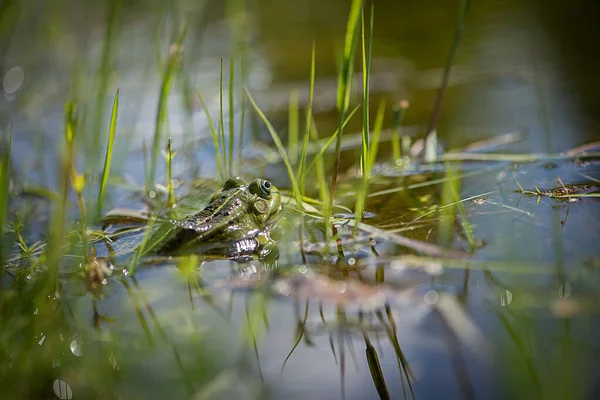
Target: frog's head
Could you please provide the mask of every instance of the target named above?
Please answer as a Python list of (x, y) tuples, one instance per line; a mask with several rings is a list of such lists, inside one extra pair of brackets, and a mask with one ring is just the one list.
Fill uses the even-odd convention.
[(282, 211), (281, 198), (279, 191), (270, 181), (262, 179), (254, 179), (248, 186), (249, 193), (257, 196), (252, 206), (252, 211), (257, 219), (262, 225), (266, 225), (271, 222), (276, 220), (280, 215)]

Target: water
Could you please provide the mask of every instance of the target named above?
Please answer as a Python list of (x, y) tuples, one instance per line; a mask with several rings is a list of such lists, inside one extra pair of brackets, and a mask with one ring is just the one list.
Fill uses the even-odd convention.
[[(444, 165), (436, 163), (426, 175), (393, 167), (389, 142), (383, 142), (372, 192), (366, 208), (374, 217), (364, 221), (387, 231), (387, 237), (362, 235), (360, 244), (346, 243), (343, 262), (336, 266), (336, 247), (325, 257), (317, 250), (303, 263), (295, 230), (281, 240), (279, 263), (211, 261), (196, 269), (177, 268), (179, 260), (148, 261), (131, 276), (127, 257), (119, 258), (110, 274), (90, 287), (82, 283), (83, 270), (72, 251), (63, 261), (61, 298), (40, 297), (44, 276), (38, 267), (26, 272), (13, 267), (3, 285), (12, 312), (4, 312), (1, 368), (3, 394), (25, 398), (349, 398), (594, 398), (600, 395), (597, 356), (600, 208), (597, 197), (570, 202), (543, 196), (523, 197), (516, 182), (532, 193), (579, 183), (597, 184), (600, 174), (599, 159), (452, 163), (453, 170), (462, 176), (459, 187), (464, 213), (451, 206), (436, 211), (435, 206), (450, 203)], [(105, 99), (96, 100), (105, 25), (106, 6), (81, 3), (11, 3), (0, 16), (10, 35), (2, 37), (0, 122), (13, 125), (13, 184), (57, 189), (65, 101), (77, 98), (82, 119), (76, 166), (81, 171), (101, 165), (112, 97), (119, 87), (120, 105), (113, 174), (107, 205), (141, 209), (139, 194), (144, 184), (143, 147), (152, 145), (161, 71), (171, 42), (185, 20), (189, 22), (181, 76), (174, 80), (164, 138), (171, 135), (175, 151), (173, 177), (181, 182), (180, 195), (192, 193), (183, 203), (193, 207), (217, 189), (211, 182), (190, 189), (195, 178), (213, 179), (217, 176), (207, 118), (194, 94), (185, 91), (198, 85), (207, 101), (214, 122), (219, 120), (219, 61), (223, 57), (228, 81), (228, 56), (245, 45), (248, 88), (286, 140), (289, 91), (297, 88), (303, 106), (313, 41), (317, 50), (316, 119), (323, 138), (335, 129), (336, 57), (341, 46), (347, 17), (347, 1), (301, 2), (262, 0), (244, 5), (190, 2), (121, 4), (117, 15)], [(600, 138), (596, 131), (599, 56), (593, 50), (598, 27), (591, 19), (599, 5), (581, 0), (566, 6), (538, 2), (498, 1), (472, 5), (437, 127), (440, 140), (447, 151), (514, 131), (521, 140), (493, 148), (497, 153), (560, 153)], [(453, 3), (433, 1), (417, 4), (387, 1), (377, 2), (373, 54), (373, 102), (409, 100), (405, 133), (415, 136), (423, 133), (451, 44), (458, 11)], [(263, 176), (286, 188), (287, 176), (260, 121), (247, 110), (239, 169), (248, 177)], [(477, 246), (470, 258), (422, 257), (396, 243), (390, 232), (464, 252), (469, 250), (468, 233), (460, 222), (467, 218)], [(47, 201), (21, 196), (11, 210), (29, 216), (24, 233), (30, 242), (45, 238), (51, 212)], [(355, 162), (359, 150), (345, 151), (338, 203), (353, 207), (357, 188)], [(236, 132), (241, 130), (241, 86), (231, 112), (225, 97), (224, 114), (234, 116)], [(162, 158), (158, 159), (158, 182), (166, 181)], [(349, 123), (347, 133), (360, 131), (359, 117)], [(94, 125), (95, 109), (104, 111), (100, 129)], [(75, 198), (68, 209), (74, 220), (78, 214)], [(98, 132), (99, 149), (88, 139)], [(90, 176), (89, 189), (97, 186), (97, 177)], [(98, 246), (98, 256), (107, 256), (106, 248)]]

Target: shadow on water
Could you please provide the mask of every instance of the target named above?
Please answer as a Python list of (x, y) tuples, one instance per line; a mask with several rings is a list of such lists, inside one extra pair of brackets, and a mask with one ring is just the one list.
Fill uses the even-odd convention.
[[(600, 396), (598, 294), (600, 259), (600, 168), (596, 110), (598, 55), (592, 50), (599, 24), (576, 22), (598, 12), (597, 2), (578, 0), (569, 8), (532, 1), (474, 2), (450, 72), (436, 132), (446, 151), (437, 151), (437, 161), (426, 162), (417, 156), (429, 149), (423, 137), (456, 28), (457, 4), (434, 0), (422, 3), (382, 1), (376, 9), (371, 72), (372, 104), (384, 99), (405, 111), (400, 125), (397, 111), (385, 111), (378, 157), (371, 175), (362, 223), (352, 213), (362, 180), (356, 166), (360, 151), (360, 122), (351, 117), (346, 128), (333, 219), (338, 240), (330, 241), (316, 201), (305, 208), (303, 235), (280, 157), (256, 114), (249, 109), (242, 81), (284, 137), (292, 144), (292, 102), (303, 112), (311, 105), (322, 141), (311, 141), (307, 151), (312, 158), (336, 128), (337, 63), (348, 15), (347, 2), (238, 1), (218, 2), (41, 2), (30, 0), (4, 3), (0, 11), (0, 73), (3, 79), (0, 103), (0, 181), (9, 212), (0, 216), (1, 258), (5, 265), (1, 282), (0, 394), (17, 398), (290, 398), (407, 398), (594, 398)], [(251, 257), (237, 262), (212, 254), (144, 255), (139, 246), (145, 243), (149, 209), (161, 218), (197, 212), (220, 187), (210, 127), (223, 137), (223, 164), (247, 178), (264, 177), (285, 190), (287, 211), (272, 257)], [(105, 202), (118, 211), (103, 221), (126, 222), (127, 227), (103, 231), (101, 224), (75, 222), (57, 245), (51, 232), (64, 181), (60, 171), (72, 169), (73, 195), (64, 199), (66, 221), (79, 221), (80, 210), (95, 209), (92, 199), (102, 178), (95, 172), (103, 159), (112, 94), (118, 91), (120, 105), (113, 165)], [(70, 129), (77, 130), (70, 167), (57, 141)], [(158, 184), (146, 190), (149, 149), (161, 160), (153, 164)], [(306, 84), (314, 42), (316, 67), (313, 102)], [(153, 140), (172, 138), (165, 167)], [(362, 76), (357, 74), (352, 102), (360, 103)], [(53, 256), (61, 260), (57, 279), (46, 265)], [(308, 181), (306, 196), (319, 197), (317, 184)], [(239, 132), (235, 150), (224, 133)], [(177, 207), (164, 208), (174, 192)], [(334, 156), (324, 150), (326, 166)], [(71, 105), (64, 128), (65, 104)]]

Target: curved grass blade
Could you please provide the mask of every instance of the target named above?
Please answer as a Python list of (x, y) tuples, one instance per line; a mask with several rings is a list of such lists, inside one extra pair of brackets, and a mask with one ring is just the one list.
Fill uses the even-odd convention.
[(301, 193), (291, 164), (284, 147), (277, 133), (267, 118), (258, 106), (247, 88), (246, 89), (246, 93), (253, 107), (266, 126), (278, 150), (286, 168), (292, 187), (294, 197), (298, 207), (300, 210), (302, 207), (302, 202)]
[[(338, 135), (340, 129), (337, 129), (330, 137), (320, 150), (315, 156), (306, 170), (306, 176), (314, 168), (317, 162), (326, 152)], [(361, 106), (356, 106), (346, 117), (342, 125), (344, 128), (350, 120), (358, 110)], [(316, 140), (316, 136), (312, 138)]]
[(217, 169), (222, 180), (224, 180), (225, 174), (223, 169), (223, 165), (221, 157), (221, 151), (220, 146), (219, 139), (208, 108), (198, 87), (195, 87), (198, 96), (204, 109), (205, 113), (209, 126), (215, 149), (216, 163)]
[(112, 157), (118, 112), (118, 106), (119, 90), (117, 90), (113, 103), (110, 123), (109, 134), (101, 182), (97, 203), (97, 218), (101, 217), (104, 194), (109, 175)]

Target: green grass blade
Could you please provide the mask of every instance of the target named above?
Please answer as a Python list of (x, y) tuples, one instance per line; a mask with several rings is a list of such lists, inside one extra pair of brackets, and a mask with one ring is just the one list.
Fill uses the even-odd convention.
[(309, 83), (309, 100), (307, 106), (305, 128), (301, 153), (300, 164), (298, 170), (298, 178), (300, 181), (300, 187), (304, 194), (304, 190), (306, 175), (305, 171), (307, 151), (312, 122), (313, 120), (313, 109), (314, 89), (316, 65), (316, 47), (313, 41), (311, 57), (311, 63)]
[(370, 74), (373, 36), (374, 24), (374, 3), (372, 3), (370, 16), (368, 40), (366, 38), (364, 11), (362, 14), (361, 22), (362, 30), (361, 28), (362, 50), (363, 82), (363, 118), (361, 156), (360, 160), (361, 172), (365, 171), (370, 142), (369, 138), (370, 128), (369, 118), (370, 108)]
[(299, 114), (298, 93), (296, 90), (292, 90), (289, 97), (288, 114), (288, 155), (290, 158), (290, 162), (294, 165), (296, 165), (298, 161), (298, 147), (299, 125)]
[(93, 129), (94, 133), (93, 147), (88, 150), (95, 151), (100, 147), (100, 139), (101, 123), (104, 116), (103, 111), (103, 104), (109, 82), (111, 67), (111, 57), (113, 54), (113, 46), (115, 42), (115, 33), (121, 2), (117, 0), (109, 0), (107, 3), (106, 25), (102, 45), (102, 50), (97, 79), (97, 90)]
[[(320, 151), (316, 154), (307, 169), (305, 175), (308, 175), (313, 168), (315, 167), (315, 163), (322, 158), (327, 151), (338, 135), (340, 129), (336, 129), (336, 130), (322, 147)], [(360, 106), (356, 106), (346, 117), (342, 125), (344, 128), (350, 120), (358, 110)], [(313, 138), (314, 141), (318, 140), (318, 136)]]
[(302, 210), (302, 201), (301, 194), (293, 169), (284, 147), (277, 133), (272, 125), (258, 106), (246, 87), (246, 93), (252, 105), (270, 133), (288, 173), (293, 192), (298, 208)]
[(335, 194), (341, 156), (341, 145), (343, 133), (343, 123), (349, 104), (353, 66), (356, 49), (356, 42), (358, 34), (362, 4), (362, 0), (353, 0), (352, 3), (348, 20), (345, 41), (344, 53), (342, 67), (338, 76), (338, 84), (336, 105), (339, 113), (339, 119), (338, 121), (339, 131), (336, 142), (335, 156), (330, 188), (330, 203), (329, 208), (332, 209)]
[(102, 176), (100, 188), (97, 203), (97, 219), (101, 216), (104, 195), (109, 175), (111, 162), (112, 158), (118, 113), (118, 106), (119, 90), (117, 90), (113, 103), (110, 123), (108, 140)]
[[(10, 171), (10, 160), (12, 144), (12, 123), (9, 128), (8, 141), (5, 149), (3, 142), (1, 142), (2, 148), (0, 148), (0, 265), (4, 265), (5, 256), (4, 251), (5, 251), (4, 230), (7, 219), (8, 211), (9, 183), (10, 179), (9, 175)], [(2, 282), (5, 271), (0, 271), (0, 285)], [(0, 142), (4, 139), (0, 138)]]
[(219, 98), (219, 108), (220, 116), (219, 123), (220, 145), (221, 151), (222, 149), (223, 167), (226, 175), (227, 171), (228, 163), (227, 155), (225, 147), (225, 137), (224, 120), (223, 97), (223, 60), (221, 57), (220, 64), (220, 75)]
[(461, 41), (468, 13), (470, 6), (471, 0), (462, 0), (460, 12), (451, 49), (446, 62), (442, 76), (442, 81), (434, 102), (433, 110), (426, 130), (426, 137), (430, 135), (436, 129), (437, 121), (440, 115), (442, 102), (446, 88), (447, 88), (449, 80), (451, 68), (456, 54)]
[(166, 117), (166, 111), (168, 98), (172, 84), (173, 76), (180, 63), (183, 42), (187, 32), (188, 25), (186, 24), (179, 34), (175, 43), (171, 47), (165, 70), (163, 74), (156, 114), (154, 135), (152, 152), (152, 156), (149, 168), (150, 172), (146, 182), (146, 190), (148, 190), (154, 185), (155, 181), (157, 160), (159, 152), (162, 133)]
[[(145, 230), (143, 238), (141, 243), (137, 249), (133, 257), (130, 265), (129, 272), (132, 276), (135, 274), (136, 268), (140, 257), (146, 254), (152, 250), (153, 243), (149, 240), (151, 236), (154, 226), (157, 222), (157, 218), (153, 215), (149, 220)], [(156, 240), (154, 244), (156, 244), (160, 241)], [(147, 245), (150, 244), (150, 246)]]
[(167, 167), (167, 187), (168, 197), (167, 206), (172, 209), (175, 204), (175, 198), (174, 189), (172, 183), (172, 160), (175, 156), (175, 152), (172, 152), (171, 142), (171, 138), (169, 136), (167, 147), (166, 157)]
[(360, 16), (361, 16), (362, 0), (353, 0), (352, 3), (348, 19), (345, 40), (342, 68), (338, 77), (338, 88), (336, 104), (339, 111), (346, 112), (348, 107), (351, 87), (350, 84), (353, 68), (354, 57), (356, 50), (356, 42), (358, 33)]
[(230, 56), (229, 79), (229, 165), (229, 176), (233, 176), (233, 161), (234, 139), (234, 71), (235, 67), (234, 58)]
[[(307, 170), (307, 174), (311, 170), (312, 166), (316, 166), (316, 174), (317, 178), (319, 195), (322, 205), (322, 211), (323, 217), (326, 222), (330, 220), (331, 213), (329, 197), (329, 191), (327, 186), (324, 163), (322, 157), (315, 157)], [(311, 126), (311, 137), (314, 141), (318, 139), (318, 135), (315, 122), (314, 124), (314, 117)], [(325, 229), (325, 242), (328, 243), (330, 238), (330, 229)], [(327, 149), (325, 148), (323, 152)]]
[(200, 100), (206, 116), (209, 126), (215, 149), (215, 153), (216, 163), (217, 169), (222, 180), (224, 180), (225, 174), (223, 169), (223, 165), (221, 157), (221, 152), (218, 135), (212, 120), (210, 113), (201, 93), (197, 86), (195, 89)]
[(460, 198), (460, 179), (454, 172), (449, 162), (444, 162), (446, 173), (450, 180), (448, 184), (448, 188), (455, 203), (460, 217), (460, 223), (462, 227), (471, 251), (475, 250), (476, 246), (476, 242), (473, 233), (473, 226), (469, 223), (463, 203)]
[(68, 101), (65, 108), (65, 140), (66, 148), (64, 153), (61, 157), (59, 171), (60, 189), (58, 202), (54, 204), (55, 208), (52, 214), (51, 228), (51, 239), (50, 244), (47, 249), (47, 262), (49, 275), (48, 286), (49, 290), (53, 290), (55, 296), (59, 296), (60, 283), (58, 274), (63, 243), (65, 239), (65, 228), (68, 198), (69, 194), (71, 171), (73, 163), (74, 141), (77, 131), (78, 120), (77, 109), (77, 104), (73, 101)]
[[(408, 101), (402, 100), (394, 107), (393, 111), (392, 134), (392, 153), (394, 161), (399, 160), (404, 152), (401, 145), (400, 138), (400, 131), (402, 122), (404, 117), (405, 111), (408, 107)], [(406, 151), (406, 157), (408, 154)]]
[(240, 125), (240, 130), (238, 142), (238, 155), (237, 159), (241, 160), (242, 156), (243, 142), (244, 131), (245, 125), (246, 101), (246, 97), (244, 94), (244, 86), (246, 83), (246, 78), (244, 59), (243, 54), (240, 58), (240, 70), (241, 80), (240, 91), (241, 89), (240, 98), (240, 103), (241, 111), (240, 120), (239, 127)]
[(382, 128), (386, 105), (385, 101), (381, 101), (378, 108), (370, 151), (369, 151), (366, 165), (366, 169), (362, 177), (362, 182), (359, 193), (358, 192), (355, 208), (355, 214), (356, 224), (354, 228), (354, 233), (356, 233), (359, 224), (362, 220), (368, 192), (370, 175), (371, 175), (372, 168), (375, 162), (378, 149), (380, 135)]

